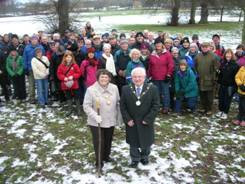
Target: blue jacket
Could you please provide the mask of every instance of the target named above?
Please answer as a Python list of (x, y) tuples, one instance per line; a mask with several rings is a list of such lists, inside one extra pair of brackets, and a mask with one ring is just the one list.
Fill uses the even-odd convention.
[(175, 88), (176, 94), (180, 92), (182, 92), (185, 98), (193, 97), (197, 97), (198, 95), (198, 87), (195, 74), (194, 73), (188, 66), (187, 69), (185, 72), (181, 72), (180, 70), (177, 71), (175, 75)]
[(43, 46), (39, 44), (34, 47), (32, 44), (29, 44), (25, 47), (23, 55), (24, 69), (26, 71), (30, 71), (32, 70), (31, 63), (32, 58), (35, 56), (35, 49), (37, 48), (41, 48), (44, 55), (45, 53)]
[(137, 62), (131, 61), (127, 64), (126, 73), (126, 80), (128, 84), (132, 83), (132, 78), (131, 73), (134, 68), (139, 67), (145, 68), (142, 62), (141, 61)]

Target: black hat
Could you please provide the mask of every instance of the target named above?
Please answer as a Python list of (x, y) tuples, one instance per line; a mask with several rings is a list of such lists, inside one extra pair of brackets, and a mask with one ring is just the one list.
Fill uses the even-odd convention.
[(215, 33), (212, 37), (213, 40), (214, 37), (218, 37), (220, 40), (220, 35), (216, 34)]
[(11, 48), (10, 46), (10, 52), (15, 51), (17, 51), (17, 47), (16, 49), (13, 45)]
[(163, 40), (159, 37), (155, 39), (154, 44), (155, 45), (159, 43), (162, 43), (163, 45)]
[(184, 37), (181, 41), (180, 45), (181, 44), (182, 45), (184, 43), (190, 43), (189, 38), (188, 37)]
[(136, 39), (139, 35), (140, 36), (144, 37), (144, 36), (142, 32), (137, 32), (135, 36)]

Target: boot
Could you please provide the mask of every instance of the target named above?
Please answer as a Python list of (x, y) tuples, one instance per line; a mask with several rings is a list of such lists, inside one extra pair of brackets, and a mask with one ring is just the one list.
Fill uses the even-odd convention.
[(81, 116), (81, 108), (80, 101), (78, 100), (76, 100), (76, 112), (78, 116)]
[(66, 116), (70, 116), (73, 112), (73, 103), (72, 99), (68, 99), (67, 101), (67, 105), (68, 105), (66, 110), (67, 110)]

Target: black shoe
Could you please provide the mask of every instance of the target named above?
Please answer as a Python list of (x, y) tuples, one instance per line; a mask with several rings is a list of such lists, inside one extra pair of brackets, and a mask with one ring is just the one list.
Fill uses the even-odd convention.
[(137, 161), (132, 161), (130, 165), (131, 168), (137, 168), (139, 162)]
[(145, 159), (141, 159), (140, 162), (144, 165), (148, 165), (149, 161)]
[(113, 162), (113, 158), (112, 160), (110, 157), (103, 160), (105, 162)]

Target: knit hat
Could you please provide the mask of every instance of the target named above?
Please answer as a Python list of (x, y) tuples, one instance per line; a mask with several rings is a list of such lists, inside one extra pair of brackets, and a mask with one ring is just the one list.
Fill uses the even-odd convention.
[(87, 53), (95, 53), (95, 48), (92, 47), (87, 49)]
[(106, 49), (111, 49), (111, 45), (107, 43), (106, 42), (103, 46), (103, 50)]
[(179, 65), (186, 65), (187, 67), (187, 63), (185, 59), (181, 59), (183, 60), (180, 60)]
[(35, 40), (33, 39), (39, 40), (39, 37), (37, 35), (33, 35), (31, 38), (31, 40)]
[(240, 67), (245, 66), (245, 56), (243, 56), (243, 57), (239, 59), (238, 64)]
[(179, 44), (183, 45), (183, 43), (190, 43), (189, 38), (188, 37), (184, 37), (181, 41), (181, 43)]

